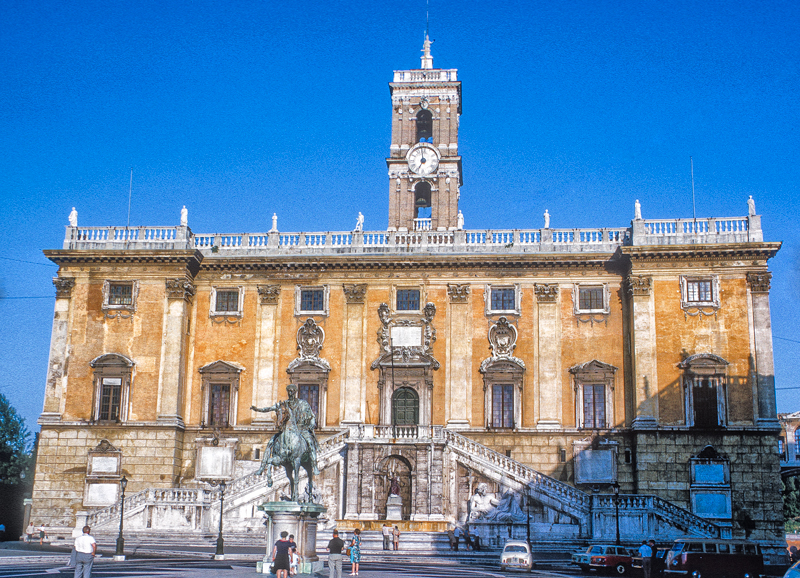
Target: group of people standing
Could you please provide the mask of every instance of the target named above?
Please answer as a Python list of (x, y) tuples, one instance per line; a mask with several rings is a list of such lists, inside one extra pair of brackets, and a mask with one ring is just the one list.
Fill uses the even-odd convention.
[(650, 539), (649, 541), (643, 541), (638, 550), (638, 554), (642, 557), (642, 572), (644, 578), (651, 578), (653, 569), (657, 568), (657, 548), (654, 540)]
[(461, 538), (463, 537), (466, 550), (472, 549), (476, 551), (480, 550), (480, 539), (478, 536), (472, 537), (469, 532), (469, 526), (465, 525), (463, 531), (460, 526), (456, 525), (455, 527), (451, 527), (447, 532), (451, 551), (458, 551)]
[(272, 555), (273, 566), (272, 571), (276, 574), (277, 578), (285, 578), (296, 574), (299, 566), (299, 555), (297, 552), (297, 545), (294, 540), (294, 536), (283, 530), (280, 535), (280, 539), (274, 544)]
[(397, 525), (392, 528), (390, 524), (386, 523), (382, 526), (383, 544), (383, 550), (387, 551), (391, 549), (392, 543), (394, 551), (399, 550), (399, 539), (401, 533)]
[[(326, 549), (329, 553), (329, 558), (330, 578), (342, 578), (342, 562), (343, 556), (342, 552), (345, 547), (345, 542), (339, 536), (338, 530), (334, 530), (332, 539), (330, 540)], [(349, 575), (354, 576), (358, 576), (361, 557), (361, 531), (357, 528), (354, 533), (346, 552), (349, 555), (352, 567), (351, 571)]]

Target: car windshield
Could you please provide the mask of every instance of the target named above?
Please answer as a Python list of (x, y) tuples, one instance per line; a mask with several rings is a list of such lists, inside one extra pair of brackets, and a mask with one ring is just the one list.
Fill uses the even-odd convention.
[(588, 553), (596, 555), (603, 554), (603, 548), (600, 546), (592, 546)]
[(505, 548), (504, 552), (507, 553), (527, 553), (527, 549), (525, 546), (517, 545), (507, 545)]

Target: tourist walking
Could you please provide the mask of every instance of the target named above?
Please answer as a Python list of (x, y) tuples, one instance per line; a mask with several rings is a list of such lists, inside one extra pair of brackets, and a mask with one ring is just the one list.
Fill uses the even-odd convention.
[(292, 549), (291, 544), (293, 543), (288, 540), (288, 532), (284, 531), (280, 535), (280, 539), (276, 541), (272, 552), (273, 570), (277, 577), (278, 578), (287, 578), (290, 567), (290, 554)]
[(642, 562), (642, 568), (643, 578), (650, 578), (651, 574), (651, 568), (652, 560), (651, 562), (652, 551), (651, 547), (647, 544), (644, 540), (638, 550), (638, 554), (641, 556)]
[(386, 551), (390, 550), (391, 535), (392, 531), (391, 527), (388, 523), (384, 523), (382, 528), (383, 544), (383, 550)]
[(354, 533), (350, 546), (350, 559), (352, 566), (351, 575), (357, 576), (361, 557), (360, 552), (361, 544), (360, 529), (356, 528), (353, 533)]
[(401, 532), (400, 532), (399, 528), (396, 524), (393, 531), (392, 530), (393, 540), (393, 545), (394, 551), (398, 551), (399, 549), (399, 540)]
[(25, 541), (29, 543), (33, 541), (35, 532), (35, 527), (33, 523), (29, 523), (29, 524), (25, 531), (26, 539)]
[(338, 530), (334, 530), (332, 539), (330, 540), (326, 549), (329, 553), (328, 562), (330, 573), (330, 578), (342, 578), (342, 550), (344, 546), (344, 541), (339, 538)]
[(82, 530), (82, 535), (76, 538), (74, 545), (75, 555), (75, 563), (74, 578), (90, 578), (93, 563), (96, 553), (96, 541), (90, 534), (90, 526), (84, 526)]
[(455, 546), (454, 551), (458, 551), (459, 547), (459, 543), (462, 532), (461, 528), (458, 526), (456, 526), (454, 532), (454, 542)]
[(447, 533), (450, 545), (450, 550), (453, 551), (457, 550), (456, 538), (455, 537), (454, 531), (452, 527), (450, 527)]
[(41, 545), (43, 545), (44, 540), (46, 536), (46, 533), (45, 526), (43, 525), (39, 527), (40, 546)]

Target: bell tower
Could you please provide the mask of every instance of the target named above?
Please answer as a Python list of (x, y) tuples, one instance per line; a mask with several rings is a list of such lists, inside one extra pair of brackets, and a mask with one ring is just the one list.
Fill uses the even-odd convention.
[(457, 69), (435, 69), (430, 51), (431, 42), (426, 34), (421, 56), (421, 69), (394, 71), (393, 82), (389, 84), (392, 103), (392, 131), (390, 153), (387, 163), (390, 182), (389, 201), (389, 230), (445, 230), (458, 228), (459, 187), (462, 183), (461, 160), (458, 150), (458, 129), (461, 110), (461, 83), (457, 79)]

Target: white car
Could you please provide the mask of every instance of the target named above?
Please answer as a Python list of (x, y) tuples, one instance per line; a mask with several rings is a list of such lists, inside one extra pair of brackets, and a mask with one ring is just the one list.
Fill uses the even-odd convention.
[(506, 542), (502, 555), (501, 553), (500, 570), (512, 570), (531, 571), (535, 565), (529, 545), (526, 541), (516, 540), (510, 540)]

